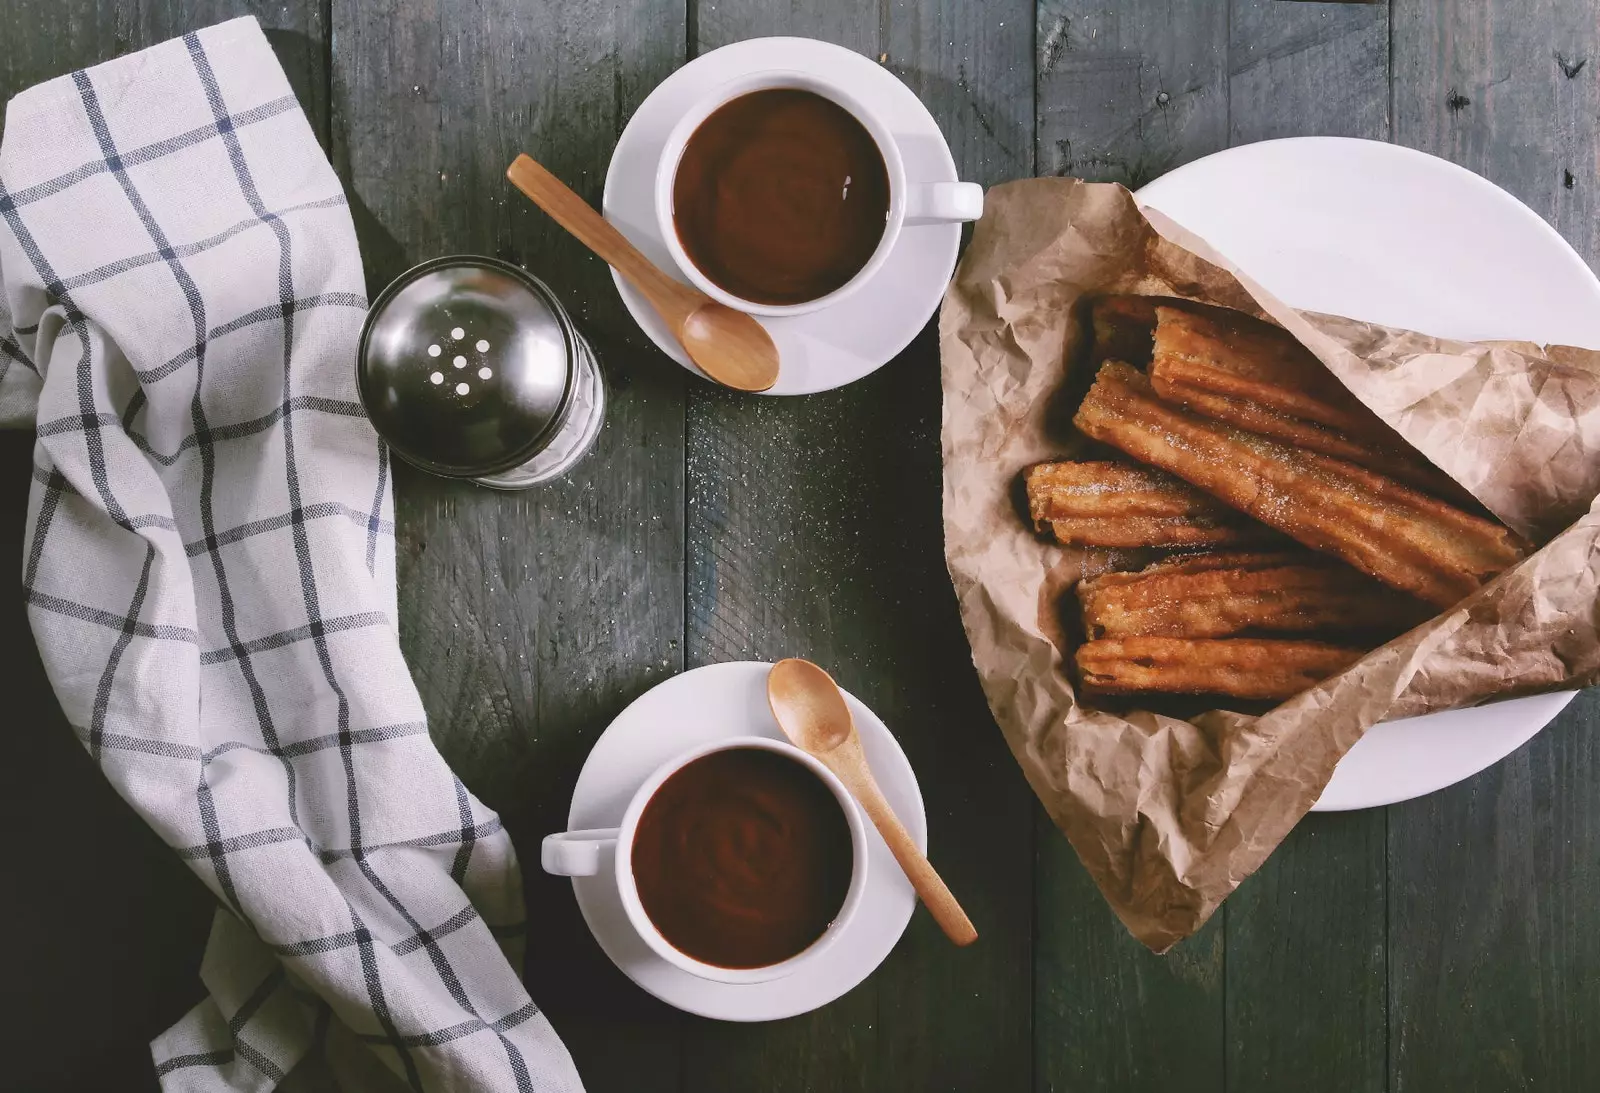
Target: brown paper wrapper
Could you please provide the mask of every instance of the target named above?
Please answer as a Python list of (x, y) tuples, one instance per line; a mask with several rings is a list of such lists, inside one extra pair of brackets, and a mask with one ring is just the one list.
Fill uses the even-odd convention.
[[(1290, 308), (1253, 284), (1195, 236), (1154, 212), (1143, 214), (1126, 188), (1067, 179), (1037, 179), (995, 187), (942, 307), (941, 320), (945, 551), (977, 669), (994, 715), (1033, 788), (1132, 935), (1159, 952), (1197, 930), (1232, 890), (1258, 867), (1318, 798), (1339, 760), (1369, 726), (1383, 720), (1537, 691), (1587, 685), (1600, 677), (1600, 512), (1590, 506), (1600, 488), (1600, 352), (1518, 343), (1463, 343)], [(1064, 668), (1072, 650), (1056, 621), (1060, 596), (1081, 573), (1107, 565), (1108, 552), (1063, 548), (1038, 538), (1017, 507), (1018, 473), (1031, 463), (1071, 453), (1076, 442), (1067, 423), (1087, 383), (1081, 298), (1104, 293), (1166, 295), (1235, 308), (1281, 324), (1312, 350), (1357, 397), (1510, 526), (1542, 545), (1536, 553), (1445, 613), (1365, 657), (1351, 669), (1259, 717), (1214, 710), (1186, 720), (1150, 711), (1111, 713), (1080, 704)]]

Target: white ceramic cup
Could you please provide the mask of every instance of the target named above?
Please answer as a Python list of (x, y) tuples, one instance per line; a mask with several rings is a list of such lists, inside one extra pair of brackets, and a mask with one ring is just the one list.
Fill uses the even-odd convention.
[[(903, 227), (977, 220), (983, 213), (983, 190), (978, 184), (961, 182), (918, 182), (907, 180), (903, 159), (891, 131), (875, 112), (841, 88), (826, 74), (778, 70), (748, 74), (719, 86), (684, 114), (667, 138), (655, 175), (655, 204), (659, 230), (675, 263), (696, 287), (723, 304), (752, 314), (772, 316), (796, 315), (828, 307), (853, 293), (880, 269), (892, 251)], [(674, 219), (674, 181), (688, 140), (710, 114), (733, 99), (752, 92), (770, 89), (796, 89), (810, 91), (835, 103), (853, 115), (873, 138), (886, 167), (890, 201), (883, 237), (865, 265), (844, 285), (814, 300), (784, 305), (764, 304), (742, 299), (719, 287), (694, 265), (680, 242)]]
[[(810, 755), (785, 742), (765, 737), (748, 736), (723, 739), (685, 752), (659, 767), (634, 793), (618, 828), (569, 831), (546, 836), (541, 847), (541, 865), (550, 874), (578, 877), (599, 875), (605, 867), (605, 856), (610, 853), (622, 904), (631, 926), (654, 952), (676, 967), (707, 980), (735, 984), (762, 982), (786, 976), (815, 961), (841, 934), (860, 907), (866, 885), (868, 854), (864, 821), (851, 795), (835, 775)], [(841, 908), (824, 933), (803, 951), (779, 963), (753, 968), (723, 968), (694, 959), (673, 946), (653, 925), (640, 900), (631, 865), (632, 842), (641, 816), (649, 800), (668, 778), (692, 761), (716, 752), (751, 748), (779, 753), (810, 770), (830, 789), (844, 813), (850, 834), (852, 853), (852, 876)]]

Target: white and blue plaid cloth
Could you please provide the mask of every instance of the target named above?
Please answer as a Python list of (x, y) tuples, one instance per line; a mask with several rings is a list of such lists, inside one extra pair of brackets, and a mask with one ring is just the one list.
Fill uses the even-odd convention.
[(221, 902), (201, 971), (208, 997), (152, 1046), (165, 1090), (270, 1090), (308, 1054), (359, 1089), (379, 1084), (417, 1090), (568, 1091), (581, 1086), (566, 1051), (518, 978), (524, 923), (517, 859), (497, 817), (469, 795), (435, 750), (397, 639), (391, 490), (386, 458), (356, 399), (352, 365), (366, 301), (358, 249), (344, 195), (257, 23), (243, 18), (32, 88), (8, 104), (0, 157), (0, 424), (37, 429), (23, 580), (34, 634), (66, 715), (104, 775), (213, 890)]

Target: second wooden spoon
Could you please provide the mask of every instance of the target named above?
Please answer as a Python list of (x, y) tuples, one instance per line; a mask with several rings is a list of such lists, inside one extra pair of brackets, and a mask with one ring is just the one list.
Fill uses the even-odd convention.
[(745, 391), (764, 391), (773, 386), (779, 374), (779, 355), (770, 335), (753, 316), (719, 303), (703, 293), (668, 276), (633, 246), (621, 233), (560, 180), (526, 154), (519, 155), (507, 171), (508, 180), (576, 238), (615, 269), (647, 298), (691, 359), (707, 375), (726, 386)]
[(775, 663), (768, 676), (768, 699), (774, 716), (790, 741), (822, 762), (842, 781), (879, 831), (925, 905), (951, 941), (964, 947), (978, 936), (969, 918), (892, 810), (873, 777), (852, 718), (839, 688), (824, 670), (807, 660), (792, 658)]

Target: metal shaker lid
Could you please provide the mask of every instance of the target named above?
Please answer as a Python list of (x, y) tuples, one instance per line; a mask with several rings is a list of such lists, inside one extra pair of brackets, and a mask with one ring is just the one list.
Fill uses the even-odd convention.
[(372, 305), (360, 341), (357, 379), (361, 399), (376, 430), (398, 455), (424, 469), (449, 477), (477, 477), (507, 471), (534, 456), (557, 430), (570, 399), (576, 346), (560, 307), (539, 282), (514, 265), (486, 257), (458, 256), (436, 259), (413, 268), (390, 284)]

